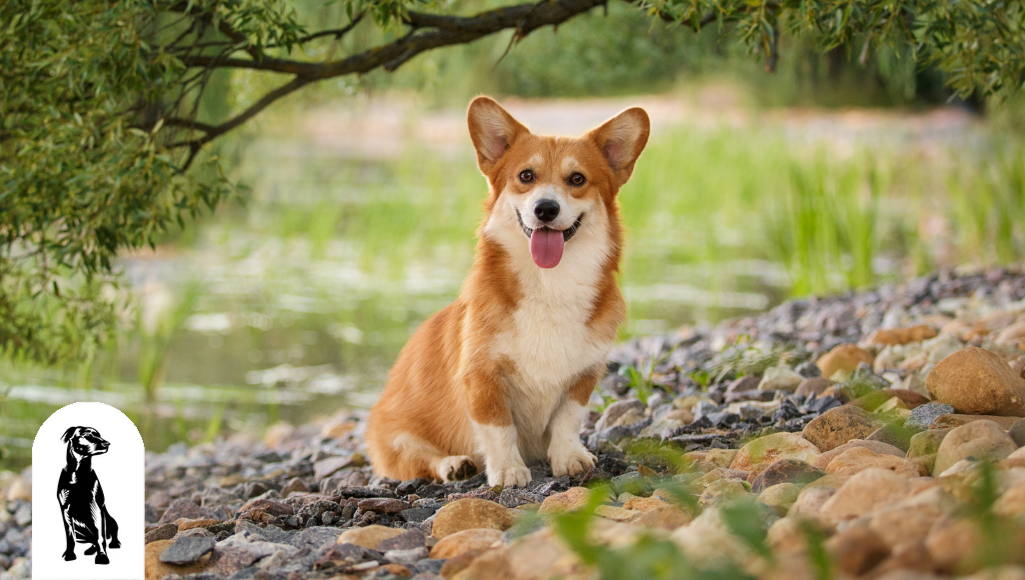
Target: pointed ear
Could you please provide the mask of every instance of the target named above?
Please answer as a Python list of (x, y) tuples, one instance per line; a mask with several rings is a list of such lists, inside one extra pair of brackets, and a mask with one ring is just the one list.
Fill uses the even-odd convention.
[(64, 443), (69, 442), (70, 438), (74, 436), (75, 432), (80, 428), (78, 427), (70, 427), (64, 433), (61, 438)]
[(626, 110), (597, 128), (589, 132), (585, 137), (590, 139), (599, 147), (614, 173), (620, 186), (626, 183), (631, 175), (636, 161), (646, 145), (650, 131), (649, 117), (643, 109), (634, 107)]
[(528, 129), (517, 121), (491, 98), (482, 96), (474, 99), (469, 106), (467, 117), (470, 136), (477, 153), (478, 166), (482, 173), (488, 175), (519, 135), (530, 133)]

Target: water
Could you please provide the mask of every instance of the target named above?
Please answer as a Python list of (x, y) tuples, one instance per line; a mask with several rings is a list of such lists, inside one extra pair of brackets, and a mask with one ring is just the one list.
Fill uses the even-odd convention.
[[(0, 370), (0, 468), (16, 468), (29, 463), (29, 445), (39, 424), (54, 410), (73, 401), (103, 401), (122, 409), (139, 425), (148, 449), (156, 452), (179, 440), (194, 443), (239, 433), (257, 437), (276, 421), (300, 423), (347, 408), (369, 408), (383, 385), (388, 369), (411, 333), (424, 320), (455, 298), (472, 261), (474, 237), (486, 191), (456, 113), (421, 114), (413, 124), (400, 122), (382, 111), (322, 113), (285, 132), (270, 131), (252, 141), (237, 174), (253, 188), (245, 208), (233, 204), (191, 226), (155, 251), (126, 256), (121, 265), (136, 294), (135, 309), (126, 318), (127, 331), (88, 368), (42, 369), (9, 363)], [(631, 318), (622, 335), (664, 332), (685, 324), (708, 323), (769, 308), (785, 298), (791, 281), (786, 267), (764, 250), (764, 210), (737, 202), (735, 191), (746, 187), (727, 181), (735, 166), (709, 167), (710, 160), (692, 160), (691, 174), (675, 177), (679, 152), (659, 146), (660, 135), (695, 114), (661, 101), (647, 104), (659, 129), (638, 167), (639, 174), (620, 194), (629, 233), (622, 284)], [(514, 104), (513, 112), (566, 133), (577, 133), (623, 107), (614, 101), (583, 104)], [(644, 191), (653, 183), (688, 184), (704, 173), (721, 177), (714, 196), (705, 191)], [(788, 125), (783, 138), (815, 141), (828, 123), (807, 121), (804, 131)], [(915, 121), (887, 134), (904, 148)], [(743, 130), (730, 138), (731, 147), (748, 147)], [(847, 147), (852, 129), (834, 121)], [(870, 124), (867, 140), (878, 141), (880, 128)], [(664, 201), (683, 196), (683, 205)], [(935, 145), (935, 134), (920, 141)]]

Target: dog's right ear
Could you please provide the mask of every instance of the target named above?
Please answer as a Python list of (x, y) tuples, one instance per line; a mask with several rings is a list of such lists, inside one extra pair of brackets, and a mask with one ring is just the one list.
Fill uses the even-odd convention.
[(477, 153), (478, 167), (487, 176), (519, 135), (530, 133), (528, 129), (516, 120), (495, 101), (488, 97), (482, 96), (474, 99), (469, 106), (467, 118), (470, 135)]
[(74, 435), (80, 427), (69, 427), (64, 433), (61, 438), (64, 443), (68, 442)]

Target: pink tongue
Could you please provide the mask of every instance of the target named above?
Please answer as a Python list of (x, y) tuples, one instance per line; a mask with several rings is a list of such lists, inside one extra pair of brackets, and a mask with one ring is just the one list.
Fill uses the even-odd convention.
[(530, 241), (530, 249), (532, 257), (537, 266), (544, 268), (552, 268), (559, 264), (563, 254), (564, 246), (564, 240), (563, 233), (559, 231), (538, 228), (533, 231)]

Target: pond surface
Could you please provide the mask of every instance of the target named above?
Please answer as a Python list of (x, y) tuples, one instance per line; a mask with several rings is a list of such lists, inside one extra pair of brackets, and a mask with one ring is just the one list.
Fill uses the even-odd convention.
[[(34, 431), (53, 410), (75, 401), (102, 401), (124, 410), (139, 426), (149, 450), (158, 451), (177, 441), (193, 443), (238, 433), (259, 437), (275, 421), (299, 423), (346, 408), (368, 408), (375, 400), (390, 366), (411, 333), (425, 319), (455, 298), (472, 261), (474, 238), (487, 185), (476, 171), (458, 111), (413, 115), (407, 110), (325, 111), (303, 119), (297, 131), (270, 130), (251, 139), (236, 175), (251, 187), (245, 207), (233, 204), (194, 224), (154, 251), (124, 257), (122, 265), (136, 297), (124, 334), (89, 365), (55, 370), (8, 363), (0, 372), (0, 469), (27, 465)], [(629, 239), (621, 284), (629, 305), (630, 320), (622, 335), (664, 332), (686, 324), (708, 323), (769, 308), (787, 297), (792, 271), (766, 248), (764, 207), (744, 204), (739, 196), (772, 196), (773, 178), (753, 174), (736, 183), (738, 151), (755, 158), (772, 143), (829, 141), (842, 149), (886, 139), (928, 145), (962, 137), (972, 121), (960, 115), (938, 129), (911, 115), (892, 127), (885, 116), (852, 129), (836, 114), (779, 122), (768, 133), (724, 113), (708, 118), (664, 97), (647, 104), (658, 129), (633, 181), (620, 193)], [(574, 134), (621, 109), (622, 102), (513, 103), (512, 111), (543, 128)], [(872, 257), (881, 280), (899, 275), (893, 265), (906, 257), (901, 250)], [(890, 211), (909, 213), (914, 209), (896, 202)], [(704, 134), (694, 146), (689, 134)]]

